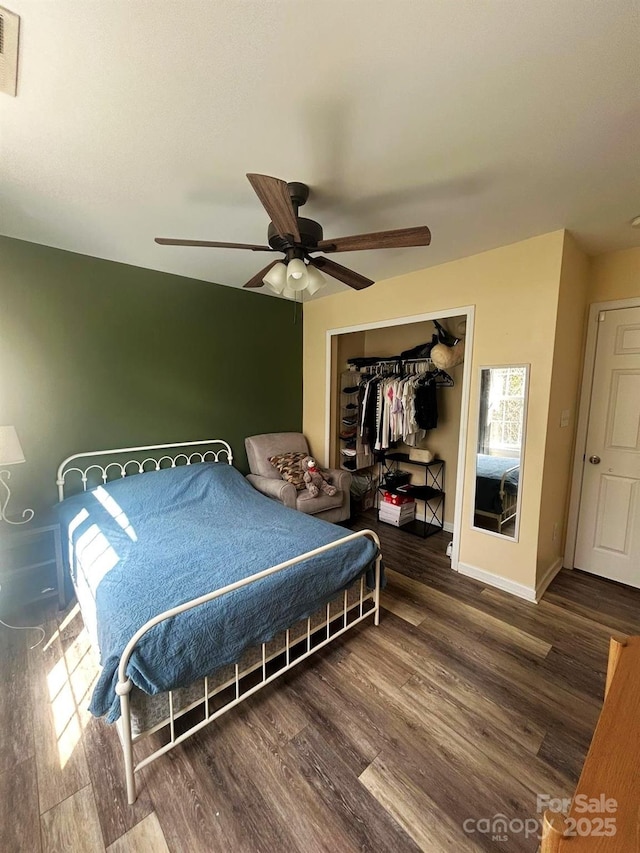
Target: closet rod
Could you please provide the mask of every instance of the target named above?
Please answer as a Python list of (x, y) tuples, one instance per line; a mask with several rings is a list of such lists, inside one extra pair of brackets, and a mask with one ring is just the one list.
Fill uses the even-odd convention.
[(352, 372), (365, 369), (369, 367), (375, 367), (379, 365), (390, 364), (404, 364), (419, 363), (423, 362), (432, 363), (432, 359), (427, 356), (419, 358), (400, 358), (402, 357), (380, 359), (360, 366), (354, 364), (350, 366), (350, 371)]
[[(358, 367), (354, 366), (351, 371), (369, 375), (375, 373), (377, 369), (386, 365), (395, 365), (399, 370), (402, 377), (404, 374), (404, 366), (410, 366), (425, 365), (426, 368), (434, 368), (432, 359), (428, 357), (405, 359), (399, 358), (381, 359), (366, 365)], [(453, 387), (454, 381), (450, 375), (443, 370), (437, 369), (435, 370), (427, 370), (427, 372), (432, 372), (440, 376), (441, 381), (437, 381), (438, 387)]]
[(412, 365), (423, 364), (430, 367), (433, 363), (429, 357), (423, 357), (421, 358), (413, 358), (407, 359), (397, 358), (381, 359), (372, 363), (358, 367), (356, 366), (354, 371), (363, 372), (375, 371), (378, 368), (388, 365), (396, 366), (401, 369), (406, 365)]

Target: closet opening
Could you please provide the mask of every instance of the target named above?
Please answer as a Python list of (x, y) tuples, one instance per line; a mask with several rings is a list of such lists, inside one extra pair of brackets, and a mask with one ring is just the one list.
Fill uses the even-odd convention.
[[(443, 529), (454, 536), (450, 553), (453, 569), (457, 569), (462, 513), (462, 493), (466, 447), (474, 309), (470, 307), (327, 331), (327, 414), (324, 456), (329, 466), (348, 469), (354, 477), (353, 496), (358, 510), (379, 524), (390, 523), (405, 532), (426, 538)], [(431, 355), (431, 347), (442, 342), (443, 347)], [(456, 338), (462, 346), (450, 348)], [(463, 347), (463, 361), (458, 361)]]

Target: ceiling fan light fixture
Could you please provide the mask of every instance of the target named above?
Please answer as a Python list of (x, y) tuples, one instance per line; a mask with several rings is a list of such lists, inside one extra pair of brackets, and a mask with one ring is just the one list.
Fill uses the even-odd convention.
[[(290, 298), (307, 289), (312, 296), (325, 284), (323, 277), (315, 271), (317, 267), (327, 275), (358, 291), (375, 284), (373, 280), (327, 258), (311, 257), (310, 253), (321, 252), (327, 254), (364, 250), (405, 248), (431, 245), (431, 234), (428, 227), (420, 226), (325, 239), (320, 223), (299, 215), (299, 208), (306, 203), (309, 195), (309, 186), (299, 182), (287, 182), (271, 176), (247, 172), (248, 180), (269, 217), (267, 245), (168, 238), (155, 238), (156, 242), (162, 245), (208, 247), (284, 253), (285, 261), (274, 261), (254, 274), (242, 287), (258, 288), (265, 284), (277, 294)], [(310, 258), (310, 267), (305, 264), (304, 258)]]
[(308, 277), (307, 268), (303, 260), (294, 257), (287, 265), (287, 287), (294, 291), (302, 291), (307, 287), (308, 281)]
[(276, 294), (281, 294), (287, 285), (287, 266), (282, 262), (276, 262), (271, 268), (267, 274), (263, 277), (263, 282), (271, 288)]
[(298, 258), (292, 258), (288, 264), (288, 276), (296, 280), (301, 279), (305, 276), (306, 268), (304, 261)]
[(322, 273), (314, 267), (308, 264), (307, 269), (307, 287), (306, 289), (309, 295), (312, 296), (327, 284), (326, 280)]

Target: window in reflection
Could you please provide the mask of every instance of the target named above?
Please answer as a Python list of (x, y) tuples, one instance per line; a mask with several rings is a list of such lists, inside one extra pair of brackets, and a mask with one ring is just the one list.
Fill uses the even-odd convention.
[(521, 487), (521, 459), (524, 448), (524, 433), (527, 393), (528, 366), (523, 365), (480, 368), (480, 395), (474, 513), (474, 526), (508, 537), (517, 538), (519, 500)]

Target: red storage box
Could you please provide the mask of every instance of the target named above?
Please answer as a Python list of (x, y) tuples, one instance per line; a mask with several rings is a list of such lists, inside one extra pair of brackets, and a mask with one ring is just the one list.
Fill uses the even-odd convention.
[(387, 503), (391, 504), (395, 506), (399, 506), (411, 503), (414, 503), (414, 499), (408, 496), (406, 496), (395, 494), (385, 491), (383, 494), (383, 501)]

